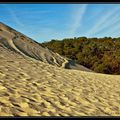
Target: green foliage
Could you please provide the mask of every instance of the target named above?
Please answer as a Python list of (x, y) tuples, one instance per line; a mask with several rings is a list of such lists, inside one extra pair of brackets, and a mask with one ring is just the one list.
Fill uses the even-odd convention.
[(95, 38), (77, 37), (79, 38), (73, 37), (75, 38), (68, 38), (61, 40), (63, 41), (55, 40), (51, 40), (50, 42), (46, 42), (42, 44), (55, 52), (60, 53), (58, 54), (63, 55), (69, 58), (73, 59), (78, 63), (87, 67), (96, 72), (104, 73), (109, 74), (120, 74), (120, 37), (118, 38), (105, 37), (103, 38)]

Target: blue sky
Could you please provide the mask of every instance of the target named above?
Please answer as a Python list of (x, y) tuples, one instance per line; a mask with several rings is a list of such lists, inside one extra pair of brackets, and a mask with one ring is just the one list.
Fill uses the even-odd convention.
[(49, 41), (52, 39), (59, 39), (75, 37), (80, 37), (84, 36), (89, 37), (103, 37), (107, 36), (114, 37), (120, 37), (120, 4), (0, 4), (0, 22), (2, 22), (12, 27), (20, 32), (21, 32), (31, 38), (39, 42)]

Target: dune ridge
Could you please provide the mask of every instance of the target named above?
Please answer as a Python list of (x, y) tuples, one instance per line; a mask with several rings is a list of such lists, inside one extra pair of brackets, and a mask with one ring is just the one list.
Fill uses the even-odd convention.
[[(0, 42), (8, 48), (10, 48), (15, 51), (26, 57), (30, 57), (32, 59), (40, 60), (40, 61), (54, 65), (60, 67), (72, 69), (77, 69), (85, 71), (87, 70), (88, 71), (92, 71), (87, 68), (86, 68), (83, 66), (76, 64), (73, 60), (70, 60), (64, 57), (59, 55), (59, 54), (53, 52), (47, 48), (42, 46), (41, 44), (35, 41), (30, 38), (19, 32), (18, 32), (12, 28), (2, 23), (0, 23), (0, 35), (1, 39)], [(70, 63), (73, 63), (74, 62), (74, 65)]]

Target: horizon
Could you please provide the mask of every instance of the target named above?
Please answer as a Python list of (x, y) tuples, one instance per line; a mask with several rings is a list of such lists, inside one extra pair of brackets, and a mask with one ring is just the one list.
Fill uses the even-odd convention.
[(61, 40), (67, 38), (82, 37), (93, 38), (97, 38), (110, 37), (115, 38), (120, 37), (119, 32), (118, 33), (120, 26), (119, 22), (120, 18), (120, 4), (0, 4), (0, 10), (2, 14), (0, 16), (0, 21), (5, 24), (22, 33), (36, 41), (41, 43), (49, 41), (53, 39)]

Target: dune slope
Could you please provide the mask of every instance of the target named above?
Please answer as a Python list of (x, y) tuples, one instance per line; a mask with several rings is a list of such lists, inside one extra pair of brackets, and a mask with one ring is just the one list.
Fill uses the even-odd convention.
[[(1, 25), (0, 28), (0, 116), (120, 116), (120, 75), (108, 75), (91, 72), (82, 66), (83, 70), (65, 69), (64, 70), (64, 66), (73, 67), (75, 63), (64, 58), (57, 54), (50, 51), (46, 48), (43, 48), (40, 44), (32, 42), (26, 38), (22, 40), (16, 38), (19, 33), (10, 29), (10, 34), (6, 27)], [(52, 57), (53, 59), (50, 64), (49, 57)], [(36, 45), (39, 49), (35, 48)], [(27, 41), (24, 44), (24, 40)], [(13, 35), (16, 34), (16, 36)]]
[[(84, 71), (92, 71), (90, 70), (89, 69), (84, 67), (85, 66), (81, 66), (75, 63), (74, 64), (70, 64), (74, 61), (71, 60), (67, 60), (69, 59), (63, 57), (58, 54), (53, 52), (47, 48), (43, 47), (40, 43), (38, 43), (30, 38), (17, 31), (6, 25), (2, 23), (0, 23), (0, 43), (7, 48), (8, 48), (17, 52), (26, 57), (30, 57), (29, 58), (41, 61), (47, 63), (57, 66), (65, 68), (74, 69), (78, 69)], [(73, 61), (71, 62), (69, 61)]]
[(114, 75), (107, 75), (89, 72), (74, 70), (65, 69), (54, 66), (40, 61), (34, 60), (34, 61), (28, 58), (25, 58), (19, 54), (13, 51), (9, 51), (6, 49), (0, 46), (0, 116), (104, 116), (116, 116), (120, 115), (120, 76)]

